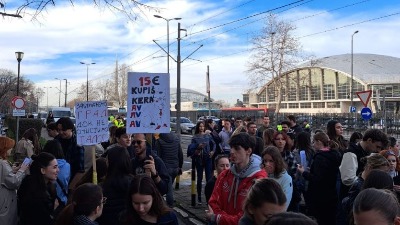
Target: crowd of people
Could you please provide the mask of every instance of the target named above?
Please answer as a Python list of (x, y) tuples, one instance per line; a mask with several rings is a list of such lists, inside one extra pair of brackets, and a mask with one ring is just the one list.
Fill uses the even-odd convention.
[[(344, 138), (342, 125), (336, 120), (329, 121), (325, 130), (312, 131), (308, 122), (300, 126), (296, 121), (296, 117), (291, 115), (274, 127), (270, 126), (270, 117), (265, 115), (261, 126), (248, 119), (222, 119), (221, 130), (212, 119), (197, 122), (194, 134), (186, 152), (187, 156), (192, 158), (197, 174), (197, 204), (207, 204), (206, 219), (209, 225), (226, 225), (231, 224), (252, 225), (294, 224), (345, 225), (400, 224), (400, 178), (399, 149), (396, 139), (377, 129), (369, 129), (362, 133), (354, 132), (349, 141)], [(98, 224), (102, 225), (117, 224), (159, 224), (174, 225), (178, 224), (177, 216), (173, 210), (174, 202), (173, 184), (176, 177), (182, 173), (183, 153), (180, 140), (175, 133), (159, 134), (129, 134), (124, 126), (110, 126), (110, 139), (99, 146), (102, 150), (96, 153), (96, 174), (83, 146), (77, 144), (73, 121), (67, 117), (48, 123), (47, 130), (51, 139), (42, 147), (38, 142), (37, 131), (29, 128), (18, 142), (6, 137), (0, 137), (0, 199), (0, 224), (21, 225), (61, 225), (70, 224), (85, 225)], [(93, 179), (99, 183), (93, 185)]]

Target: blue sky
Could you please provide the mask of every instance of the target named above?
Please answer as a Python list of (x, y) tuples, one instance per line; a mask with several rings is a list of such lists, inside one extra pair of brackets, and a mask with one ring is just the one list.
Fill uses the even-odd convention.
[[(166, 56), (152, 40), (156, 40), (161, 45), (166, 48), (166, 21), (152, 17), (157, 14), (167, 18), (181, 17), (181, 28), (187, 29), (187, 36), (181, 42), (182, 58), (185, 58), (202, 44), (205, 45), (191, 56), (195, 60), (187, 59), (182, 64), (181, 87), (193, 89), (203, 93), (206, 91), (205, 76), (208, 64), (210, 66), (211, 84), (211, 97), (231, 103), (242, 98), (241, 94), (248, 89), (246, 69), (251, 47), (250, 39), (262, 29), (266, 13), (261, 13), (295, 2), (287, 0), (276, 1), (272, 0), (168, 0), (164, 1), (149, 1), (151, 5), (162, 8), (160, 12), (146, 12), (140, 19), (134, 22), (128, 22), (125, 16), (94, 7), (90, 1), (77, 3), (74, 7), (60, 3), (54, 7), (50, 6), (38, 21), (33, 23), (27, 15), (24, 19), (4, 18), (0, 19), (0, 62), (1, 68), (17, 71), (17, 63), (14, 51), (24, 51), (25, 55), (21, 65), (21, 74), (34, 82), (38, 87), (59, 87), (59, 81), (53, 78), (69, 79), (68, 93), (86, 82), (86, 66), (80, 64), (79, 61), (96, 62), (89, 68), (89, 81), (94, 82), (110, 78), (115, 65), (116, 57), (121, 62), (132, 66), (132, 71), (151, 72), (167, 72)], [(297, 26), (296, 32), (306, 53), (314, 55), (318, 58), (333, 55), (350, 53), (350, 44), (351, 36), (356, 29), (360, 31), (354, 38), (354, 52), (386, 55), (400, 57), (400, 45), (397, 38), (400, 27), (400, 2), (393, 0), (371, 0), (367, 1), (357, 0), (340, 0), (334, 1), (314, 0), (312, 1), (300, 1), (296, 4), (273, 11), (280, 17), (290, 21)], [(170, 21), (170, 54), (176, 59), (177, 21)], [(53, 88), (49, 90), (49, 105), (58, 105), (58, 91)], [(171, 87), (176, 87), (176, 64), (170, 59)], [(7, 13), (12, 13), (15, 0), (8, 3)], [(40, 104), (46, 104), (44, 96)], [(72, 91), (71, 96), (77, 93)]]

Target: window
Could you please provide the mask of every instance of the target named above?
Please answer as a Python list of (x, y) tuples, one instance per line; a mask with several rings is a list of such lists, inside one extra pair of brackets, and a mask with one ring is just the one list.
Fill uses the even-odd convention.
[(313, 104), (313, 108), (325, 108), (325, 103), (323, 102), (314, 102)]
[(340, 102), (327, 102), (327, 108), (340, 108)]
[(300, 108), (311, 108), (311, 103), (300, 103)]
[(285, 109), (287, 108), (287, 104), (285, 103), (281, 103), (280, 108)]
[(332, 84), (324, 84), (324, 99), (335, 99), (335, 94), (334, 85)]
[(291, 108), (298, 108), (298, 103), (288, 103), (290, 109)]
[(269, 102), (273, 102), (277, 101), (275, 99), (275, 89), (273, 85), (271, 83), (271, 85), (267, 87), (268, 95)]
[(266, 90), (265, 90), (262, 92), (261, 93), (259, 96), (259, 102), (266, 102)]
[(343, 74), (339, 73), (338, 76), (338, 85), (337, 89), (338, 93), (338, 99), (350, 99), (350, 94), (351, 78), (348, 77)]
[(243, 94), (243, 103), (247, 103), (248, 105), (249, 101), (249, 94)]

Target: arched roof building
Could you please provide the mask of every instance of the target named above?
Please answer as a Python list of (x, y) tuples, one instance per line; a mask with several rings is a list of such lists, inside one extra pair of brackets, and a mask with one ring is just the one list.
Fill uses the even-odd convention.
[[(351, 85), (351, 54), (344, 54), (321, 58), (301, 65), (297, 68), (284, 73), (279, 77), (282, 84), (280, 112), (305, 113), (320, 113), (324, 112), (337, 113), (349, 112), (349, 108), (351, 103), (350, 95)], [(373, 54), (353, 54), (353, 103), (358, 113), (364, 106), (355, 93), (359, 91), (372, 90), (372, 94), (369, 106), (375, 112), (383, 108), (385, 102), (387, 111), (398, 111), (400, 104), (400, 58)], [(270, 81), (257, 93), (243, 95), (243, 101), (250, 107), (261, 107), (276, 108), (277, 100), (277, 91), (274, 86), (274, 82)]]

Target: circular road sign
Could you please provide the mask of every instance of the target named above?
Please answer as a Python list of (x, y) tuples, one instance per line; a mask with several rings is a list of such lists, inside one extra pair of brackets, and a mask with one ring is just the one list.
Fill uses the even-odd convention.
[(15, 96), (12, 100), (12, 105), (17, 109), (23, 109), (25, 105), (25, 102), (23, 98), (18, 96)]

